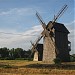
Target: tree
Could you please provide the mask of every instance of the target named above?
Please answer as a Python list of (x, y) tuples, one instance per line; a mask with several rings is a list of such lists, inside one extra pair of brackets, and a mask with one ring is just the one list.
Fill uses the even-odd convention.
[(70, 55), (70, 60), (71, 62), (75, 62), (75, 54), (71, 54), (73, 55)]
[(0, 59), (10, 59), (8, 60), (13, 59), (19, 58), (28, 59), (31, 53), (31, 50), (26, 51), (21, 48), (17, 48), (15, 49), (13, 48), (9, 50), (8, 48), (4, 47), (5, 48), (0, 48)]
[(61, 63), (61, 59), (60, 58), (56, 58), (53, 60), (56, 65), (60, 65)]
[(15, 49), (13, 48), (9, 51), (9, 55), (10, 59), (15, 59)]
[(23, 49), (21, 48), (16, 48), (14, 54), (15, 57), (18, 58), (22, 58), (24, 55)]
[(4, 48), (0, 48), (0, 55), (2, 58), (9, 57), (9, 48), (8, 50), (5, 46)]

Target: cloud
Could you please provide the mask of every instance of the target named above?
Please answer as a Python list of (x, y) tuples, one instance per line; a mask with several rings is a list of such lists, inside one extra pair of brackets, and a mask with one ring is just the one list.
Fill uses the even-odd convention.
[[(17, 31), (13, 30), (8, 30), (8, 31), (9, 32), (17, 34), (23, 34), (21, 35), (10, 35), (4, 34), (0, 34), (0, 46), (3, 47), (5, 46), (9, 48), (13, 48), (14, 47), (15, 48), (20, 47), (26, 50), (28, 50), (31, 46), (31, 45), (30, 41), (34, 42), (38, 37), (41, 33), (43, 29), (41, 25), (37, 25), (35, 26), (34, 26), (30, 28), (29, 29), (29, 30), (19, 33)], [(75, 49), (75, 45), (74, 47), (75, 43), (75, 31), (74, 24), (75, 26), (75, 21), (68, 23), (65, 24), (66, 28), (70, 31), (69, 37), (69, 41), (71, 41), (71, 47), (72, 51), (71, 52), (72, 54), (75, 53), (74, 51)], [(28, 36), (29, 35), (38, 35), (36, 36)], [(3, 32), (7, 32), (7, 31), (7, 30), (3, 30)], [(27, 36), (23, 36), (23, 35), (27, 35)], [(0, 31), (2, 31), (1, 29)]]
[(10, 30), (16, 30), (14, 31), (18, 30), (16, 31), (21, 32), (23, 31), (27, 28), (29, 27), (29, 28), (34, 24), (34, 20), (33, 20), (35, 15), (35, 11), (31, 8), (11, 8), (13, 9), (4, 10), (0, 11), (0, 30), (4, 29), (7, 30), (5, 29)]
[[(32, 39), (33, 43), (38, 36), (38, 33), (40, 34), (40, 33), (42, 29), (41, 25), (33, 26), (33, 28), (31, 24), (34, 24), (32, 22), (34, 21), (33, 14), (36, 12), (31, 8), (12, 8), (14, 9), (9, 9), (5, 11), (0, 11), (0, 32), (12, 33), (19, 34), (23, 34), (21, 35), (16, 35), (4, 34), (0, 33), (0, 46), (3, 47), (5, 46), (10, 48), (15, 47), (13, 48), (18, 47), (22, 47), (24, 49), (28, 49), (30, 45), (30, 39), (31, 41)], [(28, 36), (29, 35), (37, 35), (37, 36)], [(23, 35), (27, 35), (27, 36), (23, 36)]]
[[(37, 7), (33, 7), (33, 8), (12, 8), (10, 9), (8, 8), (7, 10), (2, 10), (0, 11), (0, 30), (5, 29), (6, 30), (6, 29), (8, 30), (11, 29), (11, 30), (15, 30), (16, 31), (17, 30), (18, 32), (22, 32), (26, 30), (27, 27), (27, 29), (33, 26), (37, 21), (36, 20), (37, 20), (36, 16), (35, 16), (35, 8), (37, 8), (38, 11), (38, 8)], [(39, 9), (40, 12), (42, 13), (41, 11), (43, 11)], [(44, 12), (43, 12), (44, 13)], [(37, 24), (38, 25), (38, 24)]]
[(65, 24), (68, 29), (70, 32), (71, 33), (67, 36), (69, 36), (69, 40), (71, 41), (71, 53), (70, 51), (71, 54), (75, 53), (75, 45), (74, 47), (75, 43), (75, 20), (69, 23), (67, 23)]
[(0, 12), (0, 15), (3, 15), (1, 16), (6, 15), (17, 15), (15, 14), (20, 15), (27, 15), (25, 16), (33, 14), (34, 12), (32, 8), (14, 8), (12, 9), (8, 9), (10, 10)]
[[(0, 45), (1, 47), (4, 47), (5, 46), (5, 47), (13, 48), (14, 47), (14, 48), (17, 48), (17, 47), (22, 47), (23, 49), (26, 49), (26, 50), (30, 48), (30, 45), (31, 45), (30, 42), (32, 40), (34, 42), (36, 40), (36, 38), (38, 38), (38, 35), (40, 35), (41, 34), (41, 32), (43, 29), (42, 28), (41, 25), (38, 25), (30, 28), (30, 29), (24, 32), (20, 33), (20, 34), (22, 34), (22, 35), (10, 35), (9, 34), (7, 35), (7, 34), (3, 34), (0, 36), (0, 41), (1, 42)], [(15, 34), (19, 34), (19, 33), (16, 32), (14, 30)], [(37, 35), (37, 36), (30, 36), (30, 35)], [(40, 33), (38, 34), (38, 33)], [(25, 35), (25, 36), (24, 36)], [(26, 36), (27, 35), (27, 36)]]

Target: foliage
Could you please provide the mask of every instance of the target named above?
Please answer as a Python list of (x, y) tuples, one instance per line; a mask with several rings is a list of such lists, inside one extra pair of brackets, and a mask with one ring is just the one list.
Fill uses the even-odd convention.
[(0, 57), (4, 58), (9, 56), (9, 48), (8, 50), (5, 46), (4, 48), (0, 48)]
[(70, 55), (70, 58), (71, 62), (75, 62), (75, 54), (71, 54), (73, 55)]
[(60, 58), (56, 58), (53, 60), (56, 65), (60, 65), (61, 63), (61, 62)]
[(28, 60), (26, 59), (30, 60), (29, 57), (29, 56), (31, 53), (31, 51), (30, 50), (26, 51), (21, 48), (15, 48), (17, 49), (11, 48), (13, 49), (9, 49), (5, 47), (4, 48), (0, 48), (0, 60), (15, 60), (13, 59), (18, 60)]

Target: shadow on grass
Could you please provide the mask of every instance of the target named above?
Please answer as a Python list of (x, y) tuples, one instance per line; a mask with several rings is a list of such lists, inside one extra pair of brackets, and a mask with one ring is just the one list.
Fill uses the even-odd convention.
[[(27, 68), (35, 68), (48, 69), (60, 69), (71, 70), (75, 70), (75, 65), (71, 65), (67, 64), (69, 65), (63, 64), (59, 65), (51, 64), (32, 64), (24, 66)], [(24, 67), (23, 65), (22, 67)]]
[(12, 66), (8, 64), (0, 64), (0, 68), (11, 68), (16, 69), (20, 67), (17, 66)]
[(12, 68), (12, 66), (8, 65), (0, 65), (0, 68)]
[(69, 70), (75, 70), (75, 63), (74, 65), (72, 64), (63, 64), (59, 65), (51, 64), (40, 64), (36, 63), (38, 64), (31, 64), (23, 66), (12, 66), (8, 64), (4, 65), (6, 64), (0, 64), (0, 68), (11, 68), (15, 69), (22, 68), (30, 68), (43, 69), (59, 69), (64, 70), (62, 69)]

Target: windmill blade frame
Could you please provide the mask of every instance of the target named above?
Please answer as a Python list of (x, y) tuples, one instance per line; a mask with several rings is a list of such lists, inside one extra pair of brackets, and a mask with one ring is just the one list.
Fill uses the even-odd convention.
[(50, 30), (53, 26), (57, 20), (57, 19), (61, 17), (63, 13), (67, 10), (68, 6), (66, 5), (65, 4), (57, 14), (55, 17), (49, 25), (47, 25), (47, 29), (49, 29)]
[(32, 49), (31, 47), (32, 52), (35, 52), (36, 50), (35, 51), (36, 47), (31, 41), (30, 41), (32, 45)]
[(36, 16), (44, 29), (46, 28), (46, 25), (44, 21), (38, 12), (36, 12)]
[(38, 43), (43, 36), (39, 36), (37, 40), (36, 39), (35, 43), (33, 43), (30, 41), (32, 45), (31, 52), (32, 50), (31, 55), (38, 50), (36, 48)]
[(55, 22), (57, 19), (61, 17), (66, 10), (67, 10), (68, 6), (65, 4), (57, 14), (55, 17), (55, 19), (51, 20)]

